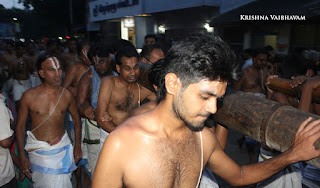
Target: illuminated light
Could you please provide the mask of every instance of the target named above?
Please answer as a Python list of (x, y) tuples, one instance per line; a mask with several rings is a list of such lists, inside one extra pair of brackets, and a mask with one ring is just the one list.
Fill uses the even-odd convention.
[(123, 19), (124, 21), (124, 27), (128, 28), (129, 27), (135, 27), (135, 22), (133, 18), (127, 18)]
[(58, 37), (59, 41), (60, 40), (64, 39), (62, 37)]
[(210, 27), (209, 23), (206, 23), (205, 22), (204, 27), (207, 31), (208, 32), (210, 33), (214, 31), (214, 27)]
[(19, 20), (18, 19), (14, 17), (13, 20), (15, 21)]
[(22, 42), (25, 42), (25, 39), (23, 38), (18, 39)]
[(166, 29), (164, 25), (160, 25), (158, 28), (160, 34), (164, 34)]
[(67, 39), (70, 39), (70, 36), (66, 36)]

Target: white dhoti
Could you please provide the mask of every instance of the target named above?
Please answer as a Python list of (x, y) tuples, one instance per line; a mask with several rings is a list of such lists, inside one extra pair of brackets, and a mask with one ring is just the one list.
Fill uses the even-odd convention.
[(97, 122), (92, 120), (86, 119), (85, 118), (83, 125), (83, 126), (85, 130), (85, 134), (83, 142), (86, 147), (87, 151), (88, 163), (85, 165), (86, 169), (87, 172), (90, 177), (92, 177), (99, 155), (100, 151), (100, 129), (97, 125)]
[(216, 179), (215, 178), (212, 172), (207, 168), (205, 168), (202, 175), (200, 183), (199, 188), (219, 188), (219, 186)]
[(62, 138), (60, 142), (52, 146), (46, 142), (37, 140), (31, 131), (27, 131), (27, 139), (25, 149), (28, 153), (32, 171), (32, 180), (34, 183), (33, 187), (36, 188), (72, 188), (71, 177), (71, 172), (77, 168), (74, 162), (73, 147), (69, 138), (66, 131)]
[[(256, 187), (259, 188), (273, 188), (277, 187), (286, 188), (302, 188), (302, 182), (301, 184), (302, 178), (301, 171), (298, 163), (296, 163), (288, 166), (282, 170), (270, 177), (258, 183)], [(261, 148), (259, 158), (259, 162), (269, 159), (273, 157), (272, 152), (267, 151)]]
[(14, 79), (13, 82), (12, 90), (13, 96), (14, 101), (18, 101), (20, 100), (22, 96), (25, 91), (31, 88), (31, 83), (30, 79), (24, 80), (18, 80)]
[[(83, 142), (84, 136), (85, 134), (85, 130), (83, 124), (82, 126), (81, 133), (81, 145), (82, 157), (80, 161), (78, 162), (77, 166), (85, 166), (83, 165), (87, 164), (88, 154), (87, 149)], [(70, 137), (73, 145), (75, 145), (75, 136), (73, 120), (71, 114), (69, 114), (69, 125)], [(84, 118), (81, 118), (81, 125), (84, 121)]]
[(100, 152), (106, 139), (109, 134), (109, 133), (101, 128), (100, 129)]

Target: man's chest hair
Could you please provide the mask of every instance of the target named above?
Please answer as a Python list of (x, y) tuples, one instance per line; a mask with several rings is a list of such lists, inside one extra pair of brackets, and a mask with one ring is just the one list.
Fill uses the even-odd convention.
[(183, 142), (166, 140), (162, 140), (158, 142), (155, 147), (154, 151), (156, 155), (157, 161), (159, 161), (157, 169), (159, 176), (174, 180), (174, 184), (179, 184), (186, 181), (191, 177), (195, 177), (195, 174), (198, 174), (200, 170), (200, 163), (201, 159), (200, 150), (200, 146), (195, 136)]
[(121, 89), (118, 90), (119, 94), (120, 95), (114, 95), (116, 96), (114, 100), (115, 104), (115, 108), (120, 111), (128, 112), (130, 115), (134, 109), (138, 106), (138, 100), (140, 99), (136, 99), (135, 95), (134, 94), (135, 90)]

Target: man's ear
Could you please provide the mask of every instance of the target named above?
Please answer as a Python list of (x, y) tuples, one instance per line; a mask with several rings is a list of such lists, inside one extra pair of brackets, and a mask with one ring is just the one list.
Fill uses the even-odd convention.
[(41, 69), (38, 71), (40, 76), (43, 78), (45, 78), (44, 73), (45, 72)]
[(116, 69), (118, 73), (119, 75), (120, 73), (120, 65), (116, 64)]
[(165, 77), (165, 86), (168, 94), (175, 95), (177, 91), (177, 89), (180, 83), (179, 79), (176, 74), (172, 73), (168, 73)]

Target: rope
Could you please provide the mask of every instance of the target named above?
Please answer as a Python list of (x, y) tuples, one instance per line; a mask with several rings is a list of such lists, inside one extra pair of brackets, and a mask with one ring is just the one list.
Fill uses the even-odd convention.
[(203, 149), (202, 134), (200, 130), (200, 136), (201, 150), (201, 165), (200, 174), (198, 180), (198, 182), (196, 188), (198, 188), (202, 175), (203, 167)]
[(64, 87), (57, 102), (55, 106), (49, 115), (49, 116), (46, 117), (37, 127), (30, 131), (32, 132), (39, 128), (46, 120), (47, 122), (47, 119), (51, 117), (51, 116), (55, 110), (64, 92), (65, 88)]
[(140, 87), (138, 83), (137, 84), (137, 85), (139, 89), (139, 96), (138, 105), (140, 108)]

